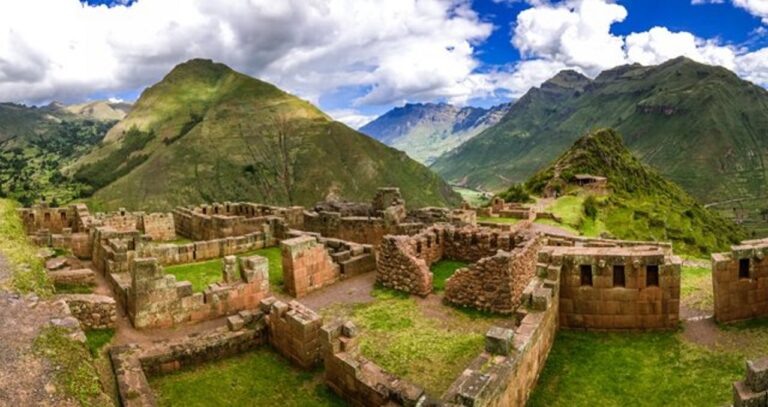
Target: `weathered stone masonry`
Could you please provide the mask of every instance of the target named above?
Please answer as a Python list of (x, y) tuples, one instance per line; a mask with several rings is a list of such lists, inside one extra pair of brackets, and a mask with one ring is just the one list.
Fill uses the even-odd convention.
[(733, 246), (730, 253), (712, 254), (712, 260), (715, 318), (718, 322), (728, 322), (768, 316), (768, 239), (741, 242), (741, 245)]

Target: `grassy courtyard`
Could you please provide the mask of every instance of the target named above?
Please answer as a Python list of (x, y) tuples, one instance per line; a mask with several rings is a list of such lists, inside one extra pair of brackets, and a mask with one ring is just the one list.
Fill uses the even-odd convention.
[(322, 383), (322, 376), (317, 373), (307, 373), (293, 366), (281, 356), (266, 348), (228, 358), (215, 361), (193, 368), (151, 378), (150, 384), (154, 391), (160, 406), (244, 406), (325, 407), (345, 406), (346, 404)]
[(444, 291), (446, 280), (455, 273), (455, 271), (468, 265), (468, 263), (459, 261), (447, 260), (441, 260), (431, 265), (431, 270), (433, 274), (433, 287), (435, 291)]
[(484, 348), (484, 336), (491, 325), (510, 324), (510, 320), (478, 313), (466, 313), (443, 304), (439, 296), (431, 296), (425, 299), (417, 298), (392, 290), (377, 288), (372, 293), (376, 299), (373, 303), (333, 307), (323, 312), (326, 317), (350, 318), (361, 328), (360, 347), (362, 354), (386, 370), (424, 387), (430, 395), (438, 398)]
[[(166, 273), (172, 274), (176, 277), (177, 281), (191, 281), (194, 292), (202, 292), (208, 285), (222, 280), (223, 259), (220, 258), (211, 260), (165, 267)], [(270, 288), (274, 291), (282, 291), (283, 276), (281, 252), (279, 246), (257, 250), (237, 255), (238, 258), (256, 255), (262, 256), (267, 258), (269, 262), (269, 272)]]

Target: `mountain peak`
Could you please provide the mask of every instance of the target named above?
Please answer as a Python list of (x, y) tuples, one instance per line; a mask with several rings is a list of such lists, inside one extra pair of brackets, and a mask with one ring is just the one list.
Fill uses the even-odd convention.
[(555, 88), (578, 89), (582, 88), (591, 82), (591, 79), (580, 73), (574, 70), (568, 69), (559, 72), (553, 77), (542, 84), (542, 88)]

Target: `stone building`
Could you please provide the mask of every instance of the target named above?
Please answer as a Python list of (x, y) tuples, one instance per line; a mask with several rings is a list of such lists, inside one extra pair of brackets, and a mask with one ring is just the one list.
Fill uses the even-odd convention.
[(722, 323), (768, 316), (768, 258), (768, 239), (745, 241), (731, 248), (731, 252), (712, 254), (712, 264), (714, 295), (714, 307), (715, 319)]

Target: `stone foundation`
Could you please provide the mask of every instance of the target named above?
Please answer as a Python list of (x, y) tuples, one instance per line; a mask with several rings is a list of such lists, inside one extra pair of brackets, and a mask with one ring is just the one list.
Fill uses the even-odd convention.
[(69, 307), (72, 315), (80, 321), (83, 330), (114, 328), (117, 315), (117, 306), (115, 300), (108, 296), (89, 294), (69, 294), (59, 296)]
[(267, 320), (269, 331), (269, 342), (277, 351), (289, 359), (295, 364), (307, 370), (311, 369), (320, 363), (322, 356), (320, 350), (320, 329), (322, 325), (322, 320), (320, 316), (310, 309), (295, 301), (287, 303), (271, 299), (263, 302), (261, 309), (268, 313)]
[(172, 212), (177, 234), (195, 240), (209, 240), (246, 235), (251, 233), (263, 231), (268, 228), (270, 234), (280, 235), (284, 229), (302, 227), (303, 221), (303, 208), (299, 207), (284, 208), (250, 203), (236, 203), (226, 202), (187, 208), (183, 207), (177, 208)]
[(764, 317), (768, 315), (768, 239), (748, 241), (733, 247), (731, 253), (712, 254), (715, 319), (722, 323)]

